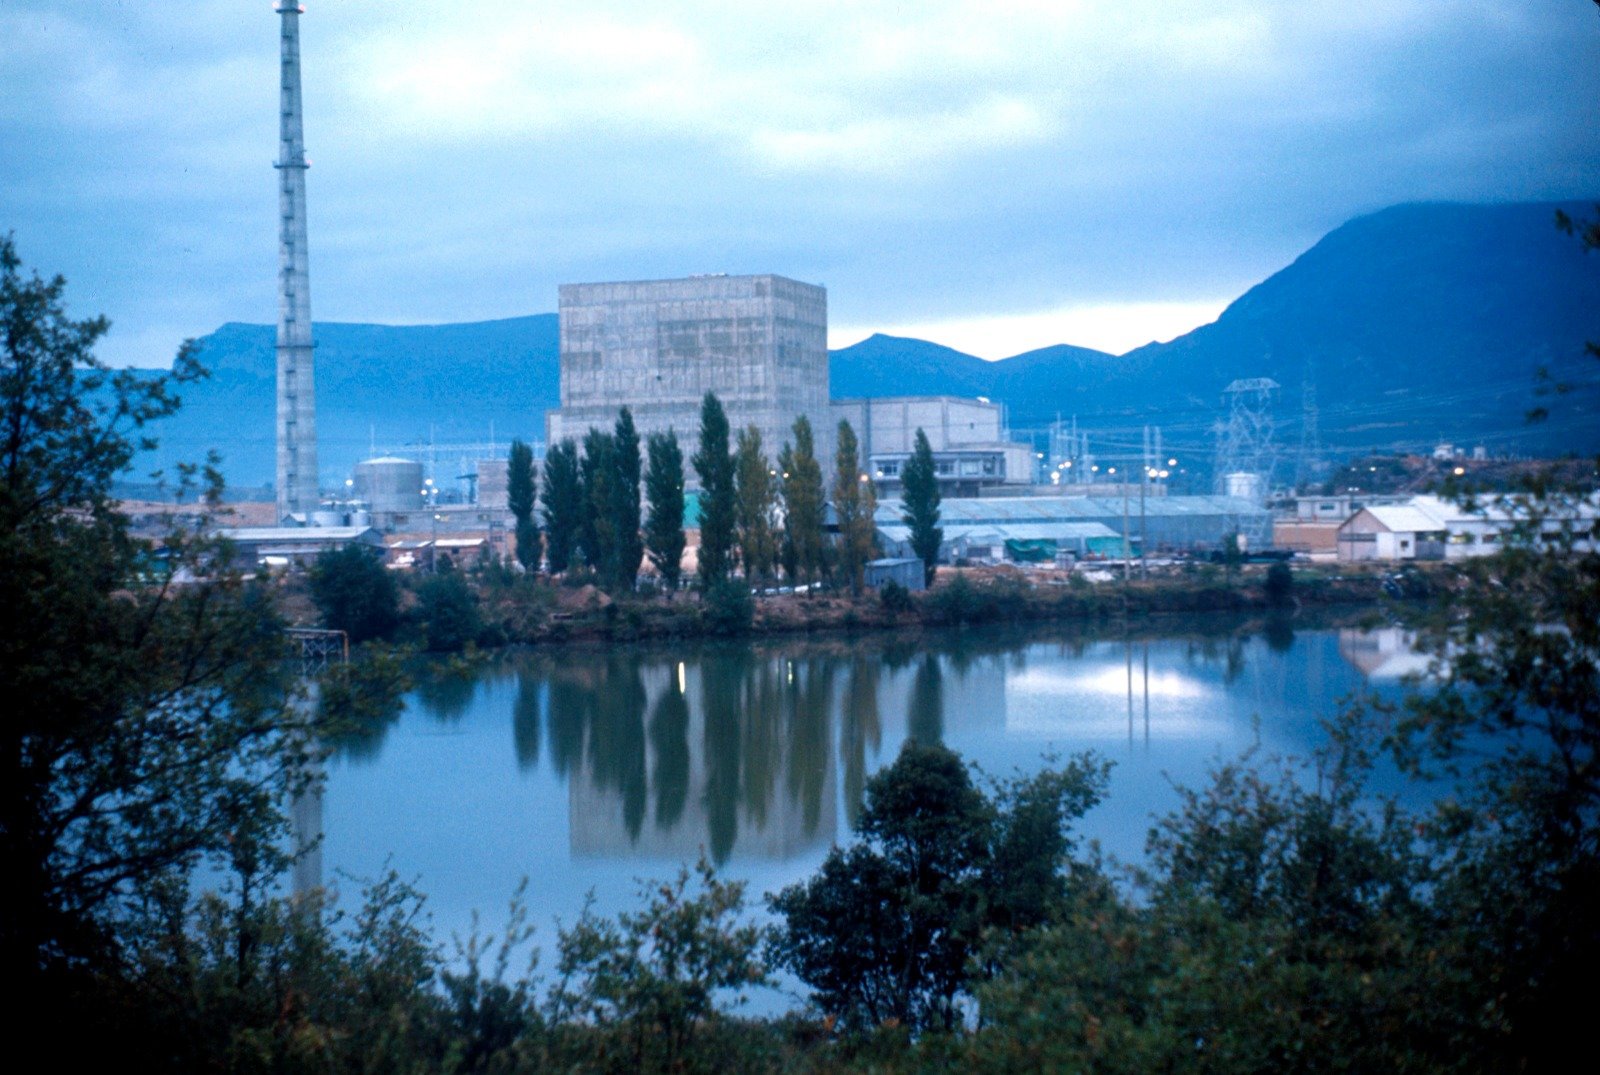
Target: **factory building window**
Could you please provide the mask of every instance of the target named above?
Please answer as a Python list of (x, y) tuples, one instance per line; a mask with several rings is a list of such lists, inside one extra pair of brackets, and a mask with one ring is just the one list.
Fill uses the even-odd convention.
[(887, 460), (879, 463), (877, 467), (878, 473), (882, 476), (888, 477), (897, 476), (900, 472), (900, 462), (897, 460)]
[(941, 476), (954, 476), (956, 471), (955, 461), (950, 459), (940, 459), (935, 461), (936, 473)]

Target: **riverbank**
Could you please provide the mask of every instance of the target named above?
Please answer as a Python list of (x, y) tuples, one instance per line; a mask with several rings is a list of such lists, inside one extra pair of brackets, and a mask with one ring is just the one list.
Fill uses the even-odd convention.
[(511, 586), (479, 588), (487, 635), (492, 642), (535, 645), (574, 641), (620, 641), (872, 631), (903, 632), (963, 625), (1056, 621), (1103, 625), (1182, 615), (1228, 613), (1255, 616), (1317, 608), (1376, 609), (1384, 602), (1383, 571), (1318, 568), (1294, 569), (1291, 586), (1274, 594), (1268, 587), (1265, 567), (1252, 564), (1231, 573), (1210, 564), (1165, 569), (1146, 578), (1087, 580), (1080, 575), (1001, 568), (941, 568), (934, 586), (924, 593), (779, 593), (751, 595), (744, 607), (729, 608), (726, 595), (706, 599), (694, 592), (666, 595), (613, 597), (593, 587), (523, 579)]

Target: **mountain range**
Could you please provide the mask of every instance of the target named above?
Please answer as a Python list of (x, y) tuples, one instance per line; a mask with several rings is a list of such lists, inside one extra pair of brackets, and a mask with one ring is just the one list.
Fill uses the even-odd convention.
[[(1238, 378), (1272, 378), (1278, 441), (1297, 448), (1309, 413), (1325, 452), (1425, 448), (1440, 440), (1529, 454), (1600, 451), (1600, 367), (1584, 353), (1584, 340), (1600, 338), (1600, 262), (1552, 224), (1557, 207), (1577, 217), (1597, 211), (1592, 205), (1541, 203), (1474, 205), (1429, 203), (1392, 207), (1348, 222), (1228, 306), (1217, 320), (1169, 342), (1149, 344), (1119, 356), (1063, 343), (992, 362), (925, 340), (878, 335), (829, 354), (833, 397), (921, 394), (981, 395), (1006, 405), (1012, 428), (1023, 436), (1072, 417), (1095, 443), (1139, 443), (1143, 424), (1159, 425), (1169, 449), (1208, 455), (1228, 384)], [(317, 323), (319, 458), (326, 485), (374, 449), (420, 453), (427, 443), (541, 438), (544, 410), (559, 404), (558, 316), (539, 314), (489, 322), (418, 326)], [(229, 323), (200, 340), (200, 356), (213, 375), (186, 392), (184, 409), (155, 431), (163, 443), (144, 469), (221, 450), (230, 485), (269, 484), (273, 475), (274, 331), (272, 326)], [(1530, 426), (1524, 416), (1537, 405), (1549, 410), (1546, 420)]]

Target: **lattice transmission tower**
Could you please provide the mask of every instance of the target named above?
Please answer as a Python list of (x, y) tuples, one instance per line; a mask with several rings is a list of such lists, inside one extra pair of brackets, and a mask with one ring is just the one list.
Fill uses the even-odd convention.
[(1248, 495), (1255, 500), (1263, 498), (1270, 487), (1277, 460), (1274, 410), (1275, 394), (1282, 386), (1268, 377), (1233, 380), (1223, 391), (1227, 418), (1217, 425), (1217, 453), (1214, 485), (1216, 492)]

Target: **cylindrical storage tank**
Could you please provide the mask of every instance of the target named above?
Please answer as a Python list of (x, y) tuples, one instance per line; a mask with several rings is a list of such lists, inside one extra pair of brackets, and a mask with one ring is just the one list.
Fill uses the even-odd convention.
[(494, 510), (506, 510), (508, 506), (508, 460), (479, 460), (476, 465), (477, 481), (475, 486), (478, 507)]
[(1264, 498), (1264, 488), (1261, 475), (1250, 472), (1235, 472), (1225, 475), (1225, 489), (1228, 496), (1259, 502)]
[(345, 525), (345, 518), (343, 512), (332, 510), (318, 510), (311, 514), (312, 525), (316, 527), (339, 527)]
[(368, 511), (375, 515), (383, 515), (419, 511), (423, 505), (424, 470), (420, 462), (394, 457), (381, 457), (358, 463), (354, 469), (353, 478), (356, 498), (364, 502)]
[(370, 513), (365, 510), (357, 510), (351, 512), (348, 517), (348, 525), (356, 527), (368, 527), (372, 525)]

